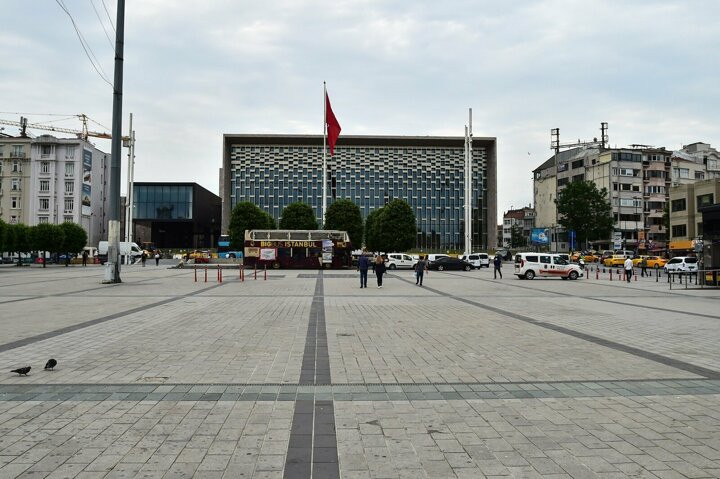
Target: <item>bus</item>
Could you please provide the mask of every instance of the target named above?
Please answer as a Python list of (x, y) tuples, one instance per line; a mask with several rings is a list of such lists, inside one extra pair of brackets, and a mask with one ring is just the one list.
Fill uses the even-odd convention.
[(238, 249), (231, 248), (231, 241), (229, 235), (220, 235), (218, 241), (217, 248), (218, 258), (229, 258), (238, 259), (243, 258), (243, 252)]
[(244, 264), (249, 267), (288, 268), (321, 269), (319, 268), (334, 269), (350, 268), (352, 260), (352, 247), (347, 232), (335, 230), (247, 230), (245, 234), (244, 253)]

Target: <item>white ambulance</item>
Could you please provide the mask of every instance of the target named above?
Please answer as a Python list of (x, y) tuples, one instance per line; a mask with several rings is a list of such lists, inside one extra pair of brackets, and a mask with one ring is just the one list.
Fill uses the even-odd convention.
[(569, 262), (559, 254), (545, 253), (529, 253), (517, 253), (515, 257), (514, 273), (518, 278), (531, 280), (537, 277), (559, 277), (564, 280), (569, 279), (574, 280), (584, 275), (582, 270), (578, 265)]

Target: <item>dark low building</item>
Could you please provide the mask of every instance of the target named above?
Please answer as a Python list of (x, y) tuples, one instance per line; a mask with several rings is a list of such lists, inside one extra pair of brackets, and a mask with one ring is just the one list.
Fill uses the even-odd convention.
[(150, 242), (159, 248), (206, 248), (215, 247), (220, 234), (221, 218), (221, 198), (196, 183), (155, 183), (135, 182), (133, 190), (133, 240), (137, 243)]
[(699, 209), (702, 215), (702, 221), (703, 257), (703, 265), (704, 269), (720, 269), (720, 203)]

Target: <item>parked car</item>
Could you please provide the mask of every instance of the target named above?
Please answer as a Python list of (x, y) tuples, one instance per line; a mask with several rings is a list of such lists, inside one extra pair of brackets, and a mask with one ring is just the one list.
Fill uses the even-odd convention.
[(576, 264), (569, 262), (559, 254), (543, 253), (518, 253), (515, 257), (515, 263), (514, 274), (519, 278), (533, 280), (536, 276), (545, 277), (559, 277), (563, 279), (568, 279), (575, 280), (584, 275), (582, 269)]
[(690, 273), (698, 271), (698, 258), (694, 257), (674, 257), (668, 261), (664, 267), (665, 272), (688, 272)]
[(647, 266), (650, 268), (658, 269), (664, 267), (668, 261), (667, 259), (657, 256), (648, 256), (647, 259)]
[(401, 253), (389, 253), (387, 256), (386, 267), (391, 270), (398, 269), (414, 269), (417, 260), (413, 259), (413, 257), (407, 254)]
[(489, 268), (490, 260), (488, 254), (484, 253), (474, 253), (469, 255), (462, 255), (461, 259), (470, 263), (476, 268), (480, 268), (484, 267)]
[(445, 254), (428, 254), (427, 256), (427, 260), (430, 262), (436, 261), (437, 259), (445, 257), (449, 257), (449, 255)]
[(436, 259), (435, 261), (431, 261), (428, 266), (429, 269), (441, 271), (446, 270), (461, 270), (470, 271), (475, 267), (470, 263), (459, 258), (453, 258), (448, 256), (444, 256)]
[(604, 264), (605, 259), (612, 257), (615, 254), (614, 251), (610, 250), (604, 250), (601, 255), (599, 261), (603, 263)]
[(623, 266), (626, 259), (628, 259), (623, 255), (619, 255), (621, 254), (615, 255), (615, 254), (610, 257), (603, 260), (603, 265), (607, 267), (618, 266)]

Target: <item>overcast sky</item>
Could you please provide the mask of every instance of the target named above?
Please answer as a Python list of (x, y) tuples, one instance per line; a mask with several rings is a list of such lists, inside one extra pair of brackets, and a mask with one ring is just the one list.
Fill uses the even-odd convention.
[[(474, 135), (498, 137), (498, 211), (532, 203), (532, 170), (550, 156), (550, 128), (561, 128), (561, 142), (597, 137), (601, 121), (609, 122), (610, 145), (647, 144), (675, 149), (698, 140), (720, 147), (720, 1), (492, 1), (345, 1), (129, 0), (126, 10), (123, 132), (127, 130), (127, 113), (133, 112), (137, 138), (136, 181), (195, 181), (217, 193), (223, 133), (291, 133), (322, 134), (322, 83), (325, 79), (343, 134), (422, 135), (462, 135), (469, 106), (474, 110)], [(15, 112), (69, 114), (84, 113), (109, 128), (112, 114), (112, 88), (97, 75), (82, 49), (69, 18), (54, 0), (0, 0), (2, 24), (0, 39), (0, 118), (16, 120)], [(111, 81), (113, 74), (113, 49), (102, 28), (115, 40), (102, 0), (63, 0)], [(80, 128), (77, 119), (55, 123), (70, 128)], [(115, 23), (115, 0), (104, 0)], [(28, 115), (32, 123), (59, 118)], [(109, 141), (99, 140), (96, 146), (110, 152)]]

